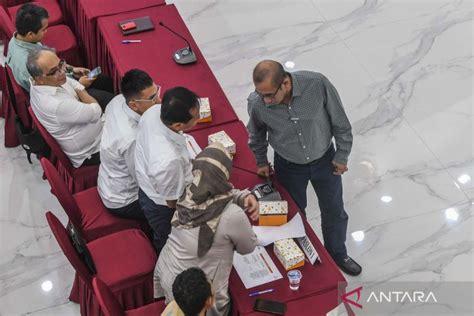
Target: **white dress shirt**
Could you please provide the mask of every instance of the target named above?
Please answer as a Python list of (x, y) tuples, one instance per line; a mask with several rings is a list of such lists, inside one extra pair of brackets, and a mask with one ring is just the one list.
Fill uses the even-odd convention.
[(138, 184), (136, 180), (134, 156), (135, 154), (135, 144), (138, 126), (141, 116), (129, 108), (124, 97), (120, 94), (113, 98), (107, 106), (105, 114), (105, 120), (100, 147), (100, 154), (101, 162), (98, 177), (98, 191), (105, 206), (112, 209), (124, 207), (130, 204), (138, 199)]
[(31, 84), (30, 91), (31, 106), (36, 116), (45, 129), (54, 137), (75, 168), (80, 167), (85, 160), (91, 157), (91, 155), (99, 151), (101, 135), (103, 124), (101, 120), (102, 111), (98, 103), (87, 104), (80, 101), (75, 90), (83, 90), (84, 86), (74, 79), (68, 78), (66, 83), (59, 87), (41, 85), (37, 85), (30, 79)]
[(141, 190), (152, 200), (159, 205), (167, 205), (165, 200), (176, 200), (183, 194), (185, 186), (193, 181), (191, 160), (186, 143), (186, 139), (182, 133), (174, 132), (163, 124), (160, 118), (161, 105), (155, 105), (149, 109), (143, 114), (139, 124), (137, 136), (135, 155), (135, 165), (138, 183)]

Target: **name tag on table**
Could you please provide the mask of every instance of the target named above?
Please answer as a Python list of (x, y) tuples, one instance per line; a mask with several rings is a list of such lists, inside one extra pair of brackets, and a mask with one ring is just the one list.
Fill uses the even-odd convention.
[(235, 252), (234, 255), (233, 265), (244, 285), (246, 289), (254, 287), (274, 281), (282, 278), (282, 276), (264, 247), (258, 245), (253, 252), (247, 255), (241, 255)]
[(314, 264), (318, 259), (321, 263), (321, 260), (315, 248), (312, 244), (310, 240), (307, 236), (297, 238), (296, 239), (307, 257), (311, 264)]

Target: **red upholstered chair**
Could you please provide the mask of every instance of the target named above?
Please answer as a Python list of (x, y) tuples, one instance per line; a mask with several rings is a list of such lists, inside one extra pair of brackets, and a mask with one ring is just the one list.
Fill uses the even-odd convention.
[[(77, 66), (82, 64), (82, 60), (79, 51), (76, 38), (69, 27), (62, 24), (48, 27), (48, 29), (42, 41), (43, 44), (56, 50), (56, 54), (61, 58), (66, 60), (71, 65)], [(6, 56), (8, 52), (8, 45), (11, 38), (16, 30), (14, 23), (3, 7), (0, 7), (0, 23), (1, 35), (4, 41), (4, 55)]]
[(149, 228), (146, 222), (137, 220), (120, 218), (109, 213), (105, 207), (99, 195), (96, 186), (74, 194), (71, 194), (55, 168), (47, 158), (41, 158), (40, 161), (47, 179), (50, 184), (52, 193), (56, 196), (59, 202), (64, 209), (74, 227), (80, 231), (86, 241), (91, 241), (96, 239), (119, 231), (133, 228), (142, 230), (148, 232)]
[(55, 25), (63, 23), (64, 20), (62, 14), (60, 6), (56, 0), (37, 0), (33, 1), (23, 1), (19, 4), (11, 6), (6, 5), (2, 3), (2, 6), (6, 7), (9, 14), (12, 20), (15, 21), (17, 11), (18, 11), (23, 4), (28, 2), (32, 2), (37, 5), (42, 7), (47, 10), (49, 15), (48, 22), (49, 25)]
[(52, 154), (57, 160), (56, 168), (59, 173), (67, 185), (68, 188), (71, 193), (79, 192), (91, 187), (95, 187), (97, 183), (98, 172), (99, 166), (84, 166), (77, 168), (73, 167), (68, 157), (66, 156), (57, 142), (41, 124), (35, 115), (31, 107), (27, 110), (29, 110), (34, 126), (38, 129), (40, 133), (50, 148)]
[(87, 247), (95, 266), (97, 273), (93, 275), (82, 260), (74, 247), (68, 232), (55, 215), (47, 211), (46, 216), (49, 225), (60, 247), (68, 260), (76, 271), (77, 293), (81, 311), (81, 315), (98, 316), (102, 314), (100, 306), (93, 293), (92, 280), (94, 276), (101, 278), (111, 290), (121, 305), (126, 309), (133, 309), (153, 302), (153, 273), (157, 258), (154, 250), (149, 241), (142, 231), (133, 229), (118, 232), (87, 243)]
[(6, 71), (4, 67), (0, 65), (0, 88), (2, 91), (2, 115), (5, 119), (4, 126), (4, 143), (5, 147), (15, 147), (19, 145), (19, 141), (16, 134), (15, 125), (15, 114), (11, 104), (7, 86)]
[(154, 315), (159, 316), (163, 311), (166, 307), (163, 300), (135, 309), (125, 311), (113, 293), (107, 285), (97, 277), (94, 277), (92, 282), (95, 295), (97, 300), (101, 307), (103, 313), (107, 316), (143, 316)]

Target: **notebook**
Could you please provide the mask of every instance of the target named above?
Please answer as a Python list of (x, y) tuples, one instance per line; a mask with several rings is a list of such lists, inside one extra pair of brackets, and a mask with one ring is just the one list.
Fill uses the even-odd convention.
[[(148, 16), (137, 18), (133, 19), (125, 20), (119, 22), (119, 27), (121, 30), (123, 35), (128, 35), (151, 30), (154, 30), (154, 26), (149, 16)], [(132, 29), (126, 30), (122, 30), (121, 25), (128, 23), (129, 22), (135, 22), (136, 26), (137, 27)]]

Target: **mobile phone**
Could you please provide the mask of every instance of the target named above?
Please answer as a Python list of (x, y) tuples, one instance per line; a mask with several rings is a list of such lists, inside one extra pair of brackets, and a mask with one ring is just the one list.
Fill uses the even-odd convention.
[(132, 21), (133, 22), (128, 22), (120, 25), (123, 31), (124, 31), (136, 28), (137, 27), (136, 23)]
[(286, 304), (282, 302), (274, 301), (263, 299), (256, 299), (254, 307), (254, 310), (257, 311), (275, 314), (278, 315), (284, 315), (284, 314), (286, 310)]
[(99, 67), (101, 66), (97, 67), (91, 71), (87, 74), (87, 77), (90, 79), (97, 77), (100, 73), (101, 75), (101, 67)]

